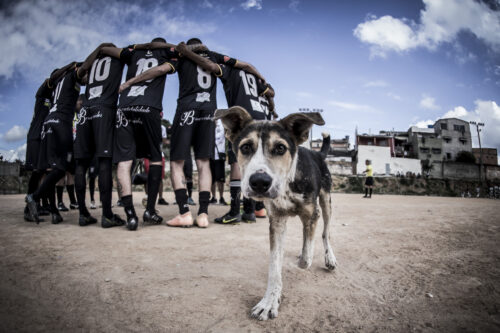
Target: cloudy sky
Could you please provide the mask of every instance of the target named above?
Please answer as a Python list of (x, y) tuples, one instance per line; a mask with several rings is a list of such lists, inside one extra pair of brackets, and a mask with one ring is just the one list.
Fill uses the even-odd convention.
[[(334, 1), (209, 0), (199, 1), (64, 1), (58, 0), (0, 2), (0, 42), (3, 52), (0, 62), (0, 149), (15, 149), (23, 145), (32, 115), (35, 91), (43, 80), (53, 69), (74, 60), (83, 60), (100, 42), (113, 42), (119, 46), (148, 41), (159, 35), (174, 43), (197, 36), (210, 48), (254, 64), (275, 88), (277, 111), (282, 116), (304, 107), (323, 109), (328, 131), (335, 137), (353, 136), (356, 125), (359, 132), (376, 133), (380, 130), (407, 130), (411, 124), (425, 126), (444, 116), (458, 117), (467, 120), (480, 120), (487, 123), (481, 137), (485, 146), (500, 148), (500, 0), (426, 0), (402, 1), (398, 0)], [(166, 118), (171, 120), (175, 111), (178, 83), (177, 76), (168, 77), (163, 104)], [(219, 84), (218, 105), (223, 108), (226, 104)], [(473, 144), (477, 146), (477, 136), (473, 133)], [(323, 129), (314, 128), (315, 137)]]

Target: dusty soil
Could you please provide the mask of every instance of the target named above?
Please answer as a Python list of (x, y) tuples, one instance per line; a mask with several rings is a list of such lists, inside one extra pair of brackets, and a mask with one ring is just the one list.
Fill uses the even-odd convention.
[[(168, 229), (165, 225), (141, 227), (137, 232), (129, 232), (124, 228), (102, 229), (98, 226), (78, 227), (76, 212), (62, 213), (65, 220), (61, 225), (27, 223), (22, 220), (23, 195), (0, 196), (0, 330), (6, 332), (20, 331), (99, 332), (303, 332), (410, 332), (500, 331), (500, 249), (499, 245), (500, 209), (499, 200), (401, 196), (375, 196), (371, 199), (361, 199), (360, 195), (334, 194), (333, 247), (340, 266), (332, 273), (325, 269), (320, 233), (317, 229), (315, 259), (309, 271), (297, 267), (302, 235), (300, 222), (296, 219), (289, 221), (283, 271), (284, 293), (278, 318), (262, 323), (249, 317), (250, 310), (263, 296), (266, 286), (269, 249), (267, 220), (233, 226), (212, 225), (207, 229)], [(163, 216), (170, 219), (177, 209), (171, 205), (160, 209)], [(210, 215), (214, 217), (226, 211), (227, 207), (210, 206)], [(136, 193), (135, 200), (139, 205), (142, 194)], [(173, 202), (171, 192), (166, 199)]]

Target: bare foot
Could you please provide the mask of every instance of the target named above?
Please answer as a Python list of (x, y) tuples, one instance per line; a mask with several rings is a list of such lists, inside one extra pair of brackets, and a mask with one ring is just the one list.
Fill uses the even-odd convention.
[(193, 224), (193, 218), (190, 211), (187, 212), (181, 215), (180, 214), (175, 217), (172, 219), (166, 222), (167, 226), (174, 227), (191, 227)]

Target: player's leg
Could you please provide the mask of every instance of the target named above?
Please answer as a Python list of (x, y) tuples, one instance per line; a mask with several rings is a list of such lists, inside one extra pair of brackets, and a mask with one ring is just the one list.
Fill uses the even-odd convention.
[(170, 155), (171, 177), (172, 185), (174, 190), (176, 202), (178, 206), (179, 214), (167, 222), (167, 226), (178, 227), (188, 227), (193, 225), (193, 218), (190, 212), (188, 204), (188, 195), (186, 187), (186, 182), (184, 174), (184, 164), (186, 160), (191, 158), (190, 153), (191, 140), (193, 128), (192, 124), (185, 124), (181, 123), (181, 118), (184, 112), (177, 109), (172, 125), (171, 146)]
[(58, 210), (61, 211), (65, 212), (69, 210), (64, 204), (63, 199), (64, 188), (66, 183), (66, 172), (64, 176), (64, 177), (59, 180), (56, 184), (57, 204)]
[(184, 162), (183, 170), (185, 179), (186, 187), (187, 191), (188, 199), (187, 201), (188, 205), (195, 205), (195, 203), (193, 199), (192, 200), (193, 182), (193, 162), (191, 154), (191, 152), (189, 152), (189, 158), (187, 158)]
[(217, 204), (216, 181), (217, 183), (215, 176), (215, 160), (211, 159), (210, 160), (210, 168), (212, 177), (211, 194), (211, 198), (209, 202), (211, 204)]
[(73, 209), (78, 209), (78, 205), (77, 200), (75, 194), (75, 188), (74, 177), (76, 165), (76, 163), (73, 159), (70, 163), (69, 170), (67, 174), (67, 177), (66, 188), (70, 201), (70, 209), (75, 210)]
[(163, 191), (164, 187), (163, 188), (164, 183), (165, 171), (165, 159), (166, 158), (162, 157), (162, 171), (161, 175), (162, 175), (158, 193), (159, 198), (158, 200), (158, 204), (161, 205), (169, 205), (169, 203), (164, 199), (163, 195)]
[(241, 181), (241, 176), (238, 164), (234, 153), (231, 146), (233, 145), (229, 144), (228, 149), (228, 161), (230, 165), (230, 197), (231, 199), (230, 204), (230, 208), (229, 212), (222, 216), (215, 219), (214, 221), (217, 223), (236, 223), (241, 221), (240, 207)]

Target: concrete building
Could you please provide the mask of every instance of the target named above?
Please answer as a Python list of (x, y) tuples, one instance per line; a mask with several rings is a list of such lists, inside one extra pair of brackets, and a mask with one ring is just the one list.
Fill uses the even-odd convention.
[[(482, 148), (482, 161), (483, 165), (490, 165), (494, 166), (498, 165), (498, 156), (497, 149), (495, 148)], [(472, 152), (474, 155), (476, 159), (476, 164), (480, 164), (480, 149), (478, 148), (472, 148)]]
[(361, 174), (366, 169), (365, 162), (367, 158), (372, 161), (374, 175), (393, 175), (410, 173), (421, 174), (421, 164), (420, 160), (411, 158), (406, 158), (392, 157), (390, 147), (369, 145), (358, 145), (357, 157), (355, 167), (355, 174)]
[[(349, 136), (345, 136), (344, 138), (340, 139), (331, 139), (330, 146), (330, 151), (349, 151), (350, 147), (349, 138)], [(317, 151), (320, 151), (321, 149), (322, 144), (323, 140), (322, 138), (311, 140), (310, 149)]]
[(427, 160), (431, 163), (441, 163), (443, 158), (443, 140), (440, 138), (438, 138), (433, 128), (419, 128), (413, 125), (408, 131), (408, 135), (411, 146), (410, 150), (411, 154), (411, 157), (416, 158), (423, 161)]
[(438, 119), (434, 125), (434, 130), (438, 138), (442, 138), (442, 151), (444, 159), (448, 161), (455, 161), (457, 154), (461, 151), (465, 151), (472, 152), (471, 132), (470, 131), (469, 123), (460, 119), (454, 118)]

